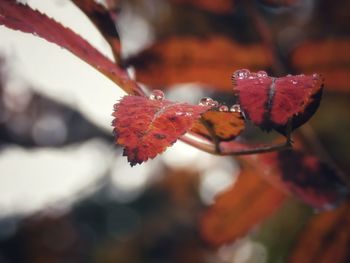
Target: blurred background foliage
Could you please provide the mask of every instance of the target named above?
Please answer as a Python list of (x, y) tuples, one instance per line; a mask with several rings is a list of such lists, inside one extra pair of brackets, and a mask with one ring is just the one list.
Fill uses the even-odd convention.
[[(62, 79), (59, 66), (61, 53), (52, 56), (52, 65), (45, 64), (39, 57), (41, 51), (34, 46), (28, 48), (38, 60), (31, 58), (30, 66), (34, 68), (52, 68), (51, 73), (41, 71), (23, 79), (18, 76), (26, 70), (20, 68), (22, 43), (17, 49), (1, 45), (0, 109), (0, 262), (54, 262), (153, 262), (232, 262), (236, 263), (261, 262), (350, 262), (349, 201), (329, 212), (319, 212), (293, 196), (286, 195), (260, 178), (265, 169), (258, 165), (247, 170), (247, 160), (212, 156), (178, 143), (161, 156), (145, 164), (130, 169), (118, 146), (113, 145), (113, 137), (109, 126), (113, 104), (108, 105), (108, 100), (116, 101), (122, 95), (119, 90), (106, 91), (101, 82), (90, 81), (95, 88), (88, 90), (86, 78), (72, 68), (66, 79), (76, 85), (68, 86), (68, 93), (50, 89), (50, 84), (63, 90), (66, 85), (54, 79), (56, 74)], [(296, 139), (298, 145), (327, 160), (332, 159), (348, 178), (350, 167), (350, 113), (349, 95), (350, 87), (350, 29), (348, 17), (349, 1), (311, 0), (278, 1), (274, 0), (245, 1), (223, 0), (214, 1), (198, 0), (107, 0), (102, 2), (115, 15), (121, 42), (123, 62), (144, 86), (166, 90), (167, 98), (195, 103), (203, 96), (210, 96), (231, 106), (235, 101), (232, 92), (230, 76), (237, 69), (265, 70), (274, 76), (319, 72), (325, 77), (325, 87), (321, 106), (309, 125), (301, 128)], [(77, 8), (69, 1), (52, 1), (51, 13), (67, 11), (74, 21)], [(267, 135), (249, 128), (245, 136), (258, 141), (265, 140)], [(38, 8), (47, 5), (39, 1), (27, 1)], [(20, 33), (14, 32), (13, 41), (21, 43)], [(223, 228), (206, 229), (209, 221)], [(1, 27), (2, 40), (9, 37), (8, 33)], [(48, 77), (47, 83), (37, 82), (35, 78)], [(108, 49), (107, 45), (98, 39), (101, 49)], [(74, 94), (70, 93), (78, 86), (83, 86)], [(69, 79), (78, 74), (78, 82)], [(218, 193), (217, 205), (212, 205)]]

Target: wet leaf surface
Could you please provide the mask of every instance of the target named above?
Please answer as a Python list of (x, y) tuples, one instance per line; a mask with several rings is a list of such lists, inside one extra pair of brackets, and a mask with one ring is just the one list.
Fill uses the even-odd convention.
[(235, 72), (233, 76), (234, 90), (237, 94), (239, 98), (240, 105), (246, 116), (256, 125), (266, 130), (275, 129), (282, 133), (286, 133), (289, 119), (291, 122), (291, 128), (294, 129), (305, 123), (314, 114), (320, 103), (323, 87), (321, 78), (317, 73), (310, 76), (300, 75), (293, 76), (289, 75), (281, 78), (274, 78), (267, 76), (266, 72), (262, 71), (255, 73), (245, 69)]
[(200, 117), (200, 115), (209, 109), (209, 106), (193, 105), (185, 103), (177, 103), (164, 99), (157, 94), (153, 99), (137, 96), (125, 96), (119, 103), (115, 105), (115, 110), (113, 114), (115, 118), (113, 122), (114, 130), (116, 138), (116, 142), (124, 147), (124, 153), (128, 158), (128, 160), (132, 166), (153, 158), (158, 154), (163, 152), (166, 148), (170, 146), (181, 136), (189, 130)]

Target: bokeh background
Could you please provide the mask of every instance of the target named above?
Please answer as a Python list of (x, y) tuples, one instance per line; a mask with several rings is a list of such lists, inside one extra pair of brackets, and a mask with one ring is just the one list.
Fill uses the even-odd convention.
[[(62, 48), (34, 36), (14, 31), (0, 26), (0, 263), (25, 262), (42, 263), (105, 262), (161, 262), (230, 262), (239, 263), (286, 262), (303, 226), (316, 213), (313, 209), (292, 196), (274, 216), (239, 239), (218, 248), (211, 247), (202, 238), (198, 229), (199, 218), (214, 201), (215, 196), (234, 184), (241, 169), (240, 163), (232, 157), (212, 156), (179, 142), (152, 161), (131, 168), (119, 147), (114, 144), (111, 125), (113, 104), (124, 95), (122, 90), (91, 67)], [(162, 84), (153, 79), (142, 78), (142, 71), (147, 77), (152, 71), (146, 65), (153, 56), (137, 56), (144, 48), (170, 36), (177, 37), (220, 35), (233, 39), (243, 47), (236, 50), (239, 63), (225, 66), (231, 72), (239, 68), (263, 69), (275, 74), (322, 72), (326, 79), (326, 88), (320, 109), (311, 122), (312, 136), (322, 148), (347, 175), (350, 170), (349, 153), (350, 145), (349, 70), (350, 30), (347, 1), (336, 3), (328, 0), (270, 1), (222, 1), (224, 6), (214, 10), (209, 1), (128, 0), (124, 1), (102, 1), (111, 8), (118, 9), (117, 24), (122, 43), (122, 54), (135, 68), (140, 80), (151, 86), (153, 82), (165, 89), (167, 98), (195, 103), (203, 96), (209, 96), (229, 104), (235, 102), (228, 89), (193, 81), (187, 81), (181, 68), (168, 72), (165, 64), (159, 66), (160, 75), (171, 76), (173, 80)], [(77, 32), (112, 60), (112, 53), (107, 43), (88, 19), (70, 0), (29, 0), (23, 1)], [(266, 135), (253, 130), (247, 134), (254, 139), (265, 139)], [(265, 49), (261, 60), (259, 51), (243, 48), (252, 44)], [(208, 60), (206, 67), (214, 71), (220, 62)], [(179, 74), (179, 84), (172, 74)], [(198, 64), (200, 76), (202, 64)], [(136, 71), (131, 66), (131, 75)]]

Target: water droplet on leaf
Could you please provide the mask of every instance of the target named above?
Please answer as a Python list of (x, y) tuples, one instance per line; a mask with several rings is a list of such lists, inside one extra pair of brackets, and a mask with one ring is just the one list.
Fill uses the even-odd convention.
[(239, 104), (233, 104), (235, 105), (231, 106), (230, 111), (231, 112), (241, 112), (241, 109)]
[(149, 99), (154, 100), (163, 100), (165, 96), (163, 91), (159, 90), (153, 90), (149, 97)]
[(264, 71), (258, 71), (257, 74), (258, 77), (266, 77), (269, 75)]
[(224, 105), (222, 105), (219, 107), (219, 111), (224, 112), (228, 112), (229, 110), (228, 106)]
[(234, 77), (240, 79), (244, 79), (249, 77), (250, 73), (251, 72), (247, 69), (240, 69), (242, 70), (238, 70), (234, 72)]
[(205, 106), (216, 107), (218, 106), (218, 102), (214, 100), (213, 99), (208, 97), (206, 97), (202, 98), (199, 102), (199, 105)]

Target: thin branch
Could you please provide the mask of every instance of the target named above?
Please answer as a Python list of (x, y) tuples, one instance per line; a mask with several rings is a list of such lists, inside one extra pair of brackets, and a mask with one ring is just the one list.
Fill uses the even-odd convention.
[[(252, 145), (241, 143), (236, 141), (226, 142), (222, 142), (217, 145), (211, 141), (195, 134), (191, 133), (188, 133), (180, 138), (180, 140), (196, 148), (211, 154), (223, 156), (236, 155), (244, 155), (251, 154), (264, 153), (283, 150), (291, 148), (292, 146), (289, 136), (284, 143), (276, 144), (256, 145)], [(216, 148), (219, 147), (219, 149)]]
[[(265, 153), (284, 150), (291, 148), (292, 146), (288, 140), (284, 143), (279, 144), (263, 145), (248, 145), (236, 143), (232, 145), (232, 144), (225, 145), (225, 144), (221, 146), (221, 154), (219, 155), (245, 155), (252, 154)], [(233, 149), (234, 147), (235, 146), (246, 147), (245, 149), (237, 150)]]

